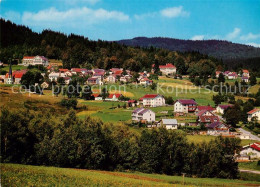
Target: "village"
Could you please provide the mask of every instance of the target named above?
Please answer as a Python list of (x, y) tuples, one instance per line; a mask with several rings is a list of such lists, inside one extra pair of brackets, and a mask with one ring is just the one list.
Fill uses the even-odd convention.
[[(232, 104), (219, 104), (215, 106), (210, 104), (202, 105), (195, 100), (197, 99), (178, 96), (173, 99), (163, 95), (155, 92), (158, 80), (154, 73), (154, 64), (149, 72), (145, 71), (136, 73), (120, 68), (112, 68), (107, 71), (103, 69), (72, 68), (70, 69), (61, 68), (55, 64), (50, 64), (47, 58), (42, 56), (25, 56), (20, 65), (26, 68), (19, 70), (12, 70), (12, 65), (8, 66), (9, 70), (6, 74), (0, 76), (2, 84), (21, 84), (22, 77), (30, 70), (26, 67), (32, 67), (41, 66), (47, 69), (40, 74), (45, 78), (40, 87), (47, 89), (58, 84), (69, 86), (73, 79), (81, 80), (81, 83), (92, 87), (90, 100), (94, 100), (90, 104), (102, 102), (106, 102), (119, 103), (118, 106), (122, 103), (122, 108), (128, 110), (126, 119), (130, 119), (133, 124), (142, 124), (149, 128), (156, 128), (163, 127), (169, 130), (175, 130), (180, 129), (185, 130), (189, 129), (188, 133), (209, 136), (237, 137), (243, 140), (260, 141), (259, 136), (251, 134), (249, 131), (244, 131), (240, 128), (234, 129), (231, 124), (226, 123), (226, 119), (223, 116), (226, 110), (234, 105)], [(138, 90), (138, 86), (145, 89), (149, 87), (151, 93), (146, 91), (139, 94), (144, 96), (137, 98), (130, 95), (124, 95), (124, 91), (113, 91), (110, 94), (107, 89), (102, 95), (102, 89), (93, 89), (99, 86), (102, 88), (106, 85), (114, 85), (134, 85)], [(256, 142), (245, 146), (239, 155), (237, 155), (237, 160), (260, 159), (260, 144)], [(216, 78), (223, 76), (228, 80), (237, 80), (239, 77), (242, 82), (248, 82), (250, 76), (248, 70), (244, 69), (239, 73), (227, 71), (224, 72), (216, 71)], [(163, 65), (159, 65), (159, 69), (161, 74), (160, 78), (163, 77), (168, 80), (181, 80), (177, 76), (177, 68), (171, 63)], [(255, 108), (247, 112), (247, 119), (249, 123), (260, 119), (260, 108)]]

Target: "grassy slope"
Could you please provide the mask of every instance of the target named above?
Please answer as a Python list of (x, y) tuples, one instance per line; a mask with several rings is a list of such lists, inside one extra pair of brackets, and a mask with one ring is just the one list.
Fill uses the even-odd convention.
[(260, 166), (256, 164), (258, 163), (256, 162), (247, 162), (243, 163), (239, 163), (239, 168), (243, 169), (256, 170), (260, 171)]
[[(61, 186), (173, 186), (174, 183), (176, 187), (177, 186), (182, 186), (183, 182), (183, 178), (180, 176), (171, 176), (154, 174), (134, 173), (98, 171), (94, 170), (81, 170), (77, 169), (61, 168), (38, 166), (30, 166), (15, 164), (1, 164), (1, 170), (2, 186)], [(191, 178), (185, 177), (184, 181), (186, 185), (193, 186), (237, 186), (256, 185), (260, 185), (260, 182), (250, 181), (234, 180), (210, 178)]]
[[(20, 70), (27, 69), (27, 66), (19, 65), (12, 65), (12, 70)], [(5, 67), (1, 68), (1, 70), (4, 70), (8, 72), (9, 70), (9, 66), (3, 66)]]

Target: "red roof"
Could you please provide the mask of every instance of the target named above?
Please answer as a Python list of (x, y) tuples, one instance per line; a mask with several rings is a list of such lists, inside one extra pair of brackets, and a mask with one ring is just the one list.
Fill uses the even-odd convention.
[(24, 56), (23, 59), (34, 59), (34, 56)]
[(197, 107), (198, 111), (204, 110), (209, 111), (215, 111), (213, 110), (215, 109), (210, 106), (199, 106)]
[(156, 96), (160, 96), (157, 94), (147, 94), (141, 98), (139, 99), (144, 99), (144, 98), (148, 99), (152, 99), (158, 97)]
[(255, 143), (251, 145), (250, 146), (250, 147), (258, 151), (260, 151), (260, 143)]
[(245, 69), (241, 70), (244, 72), (242, 73), (249, 73), (249, 71)]
[(113, 98), (114, 95), (115, 95), (117, 99), (118, 98), (123, 94), (113, 94), (109, 94), (108, 98), (111, 98), (109, 99)]
[(209, 122), (214, 123), (215, 122), (219, 122), (219, 120), (218, 116), (199, 116), (200, 122), (204, 123)]
[(135, 103), (137, 101), (135, 100), (129, 100), (128, 103)]
[(259, 111), (260, 111), (260, 109), (256, 108), (252, 110), (247, 113), (248, 114), (253, 114)]
[(60, 72), (66, 72), (70, 70), (67, 69), (59, 69)]
[(112, 72), (116, 75), (121, 75), (123, 71), (119, 70), (117, 71)]
[(159, 67), (160, 69), (169, 68), (177, 68), (172, 64), (169, 63), (165, 65), (160, 65)]
[(226, 109), (233, 106), (234, 105), (218, 105), (219, 107), (225, 110)]
[(18, 73), (14, 75), (14, 78), (23, 78), (21, 77), (25, 74), (23, 73)]
[(94, 98), (99, 97), (100, 94), (98, 92), (97, 94), (92, 94), (92, 96), (96, 97)]

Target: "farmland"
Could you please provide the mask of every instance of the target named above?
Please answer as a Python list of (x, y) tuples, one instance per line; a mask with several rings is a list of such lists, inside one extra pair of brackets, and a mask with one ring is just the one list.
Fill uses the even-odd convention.
[(127, 172), (113, 172), (93, 170), (74, 169), (64, 168), (49, 167), (39, 166), (35, 166), (12, 164), (1, 164), (2, 178), (2, 186), (42, 186), (44, 185), (51, 186), (117, 186), (180, 186), (184, 185), (195, 186), (246, 186), (250, 185), (255, 186), (260, 185), (260, 182), (252, 181), (221, 179), (211, 178), (213, 179), (205, 178), (191, 178), (185, 177), (183, 182), (182, 176), (173, 176), (154, 174), (148, 174), (136, 172), (135, 173)]

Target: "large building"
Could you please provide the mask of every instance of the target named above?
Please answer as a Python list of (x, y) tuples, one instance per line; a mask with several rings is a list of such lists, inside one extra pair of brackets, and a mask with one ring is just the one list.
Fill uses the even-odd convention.
[(181, 99), (177, 100), (174, 104), (174, 112), (177, 113), (182, 113), (182, 114), (184, 113), (195, 112), (197, 105), (197, 104), (194, 100), (190, 99)]
[(154, 122), (155, 120), (155, 113), (151, 110), (143, 108), (139, 108), (135, 109), (132, 113), (132, 120), (138, 122), (138, 121), (145, 122)]
[(43, 56), (38, 56), (39, 55), (35, 56), (25, 56), (22, 61), (22, 63), (24, 66), (35, 65), (42, 65), (47, 67), (49, 63), (47, 58)]
[(176, 67), (172, 64), (169, 63), (165, 65), (160, 65), (159, 68), (163, 75), (172, 75), (176, 74)]
[(158, 94), (147, 94), (140, 99), (145, 107), (153, 107), (164, 106), (165, 104), (165, 100), (163, 96)]

